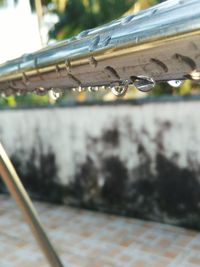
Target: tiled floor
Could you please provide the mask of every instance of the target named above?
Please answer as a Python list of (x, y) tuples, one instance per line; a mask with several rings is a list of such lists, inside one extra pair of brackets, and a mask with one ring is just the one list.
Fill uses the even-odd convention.
[[(60, 255), (65, 266), (70, 267), (141, 267), (191, 267), (200, 266), (200, 234), (196, 232), (183, 229), (172, 226), (113, 216), (59, 206), (55, 206), (42, 203), (36, 203), (36, 207), (47, 230)], [(24, 222), (14, 202), (8, 197), (0, 195), (0, 267), (43, 267), (48, 266), (30, 233), (29, 229)]]

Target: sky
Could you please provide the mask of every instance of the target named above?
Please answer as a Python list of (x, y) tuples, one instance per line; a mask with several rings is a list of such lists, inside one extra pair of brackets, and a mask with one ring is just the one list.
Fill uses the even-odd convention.
[(13, 59), (27, 53), (35, 51), (42, 47), (39, 33), (37, 17), (36, 15), (31, 13), (31, 10), (29, 5), (29, 1), (25, 0), (20, 0), (17, 5), (14, 4), (14, 0), (8, 0), (7, 5), (0, 9), (0, 64), (8, 60)]

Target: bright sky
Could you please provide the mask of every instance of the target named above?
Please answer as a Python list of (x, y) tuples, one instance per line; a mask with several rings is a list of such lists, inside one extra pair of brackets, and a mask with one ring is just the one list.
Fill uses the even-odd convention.
[(4, 62), (4, 61), (18, 57), (25, 53), (32, 52), (41, 48), (41, 44), (40, 39), (38, 28), (37, 19), (36, 15), (31, 13), (31, 11), (28, 0), (19, 0), (17, 5), (14, 4), (14, 0), (8, 0), (8, 5), (0, 10), (0, 63)]

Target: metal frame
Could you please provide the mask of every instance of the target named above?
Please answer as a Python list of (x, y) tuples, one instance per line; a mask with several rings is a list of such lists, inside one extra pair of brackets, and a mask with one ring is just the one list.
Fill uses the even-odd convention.
[(20, 179), (15, 170), (8, 156), (1, 143), (0, 144), (0, 174), (12, 196), (15, 200), (24, 216), (24, 217), (31, 229), (36, 240), (41, 248), (49, 263), (50, 267), (64, 267), (59, 258), (58, 255), (50, 241), (43, 227), (42, 226), (37, 213), (29, 196), (20, 180)]
[(92, 29), (87, 30), (69, 39), (54, 44), (33, 53), (23, 55), (19, 58), (6, 62), (0, 66), (0, 92), (13, 95), (19, 93), (34, 92), (39, 93), (44, 93), (53, 88), (68, 89), (83, 87), (99, 86), (126, 81), (133, 84), (135, 77), (142, 76), (152, 77), (155, 82), (173, 80), (196, 79), (200, 80), (200, 58), (199, 54), (200, 46), (200, 0), (169, 0), (145, 10), (139, 12), (113, 21), (105, 25)]

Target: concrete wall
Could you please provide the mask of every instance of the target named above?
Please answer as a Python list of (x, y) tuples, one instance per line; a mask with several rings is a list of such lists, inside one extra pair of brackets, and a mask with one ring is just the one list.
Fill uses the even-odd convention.
[(88, 106), (65, 108), (13, 110), (0, 110), (0, 134), (1, 140), (9, 153), (25, 185), (33, 196), (49, 201), (58, 202), (109, 212), (183, 225), (200, 229), (200, 101), (189, 101), (185, 102), (170, 102), (150, 103), (138, 105), (118, 105)]

